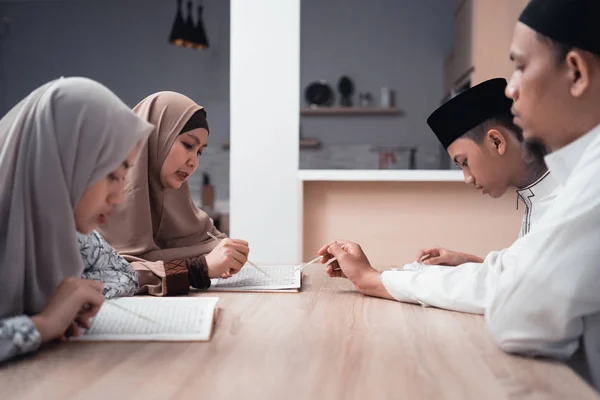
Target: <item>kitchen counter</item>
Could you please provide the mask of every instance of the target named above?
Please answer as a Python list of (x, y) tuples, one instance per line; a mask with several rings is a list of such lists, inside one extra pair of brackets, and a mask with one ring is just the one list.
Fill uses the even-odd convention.
[(419, 249), (436, 245), (485, 257), (489, 251), (507, 247), (516, 240), (520, 230), (523, 207), (516, 208), (516, 195), (513, 189), (499, 199), (492, 199), (464, 183), (462, 170), (300, 170), (297, 175), (301, 191), (303, 210), (303, 260), (314, 259), (319, 248), (333, 240), (344, 239), (360, 243), (373, 264), (383, 266), (398, 266), (412, 262)]
[(298, 179), (301, 181), (348, 181), (365, 182), (369, 181), (376, 182), (463, 182), (464, 178), (461, 170), (298, 170)]

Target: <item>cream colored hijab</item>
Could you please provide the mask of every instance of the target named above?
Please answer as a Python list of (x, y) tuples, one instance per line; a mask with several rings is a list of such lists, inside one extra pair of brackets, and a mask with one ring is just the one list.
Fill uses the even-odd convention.
[(191, 197), (188, 183), (184, 182), (179, 189), (164, 189), (160, 182), (160, 172), (171, 147), (185, 125), (195, 112), (203, 108), (185, 96), (172, 92), (160, 92), (147, 97), (133, 109), (136, 114), (156, 126), (146, 145), (141, 151), (140, 158), (126, 178), (126, 199), (119, 209), (100, 230), (107, 241), (129, 260), (168, 261), (207, 254), (218, 244), (207, 235), (208, 231), (220, 237), (226, 237), (215, 229), (212, 219), (194, 204)]
[(146, 139), (153, 127), (138, 117), (108, 89), (96, 82), (83, 78), (67, 78), (53, 81), (35, 90), (0, 120), (0, 318), (23, 314), (34, 314), (39, 312), (47, 302), (47, 298), (66, 277), (81, 276), (84, 266), (77, 246), (74, 210), (85, 190), (117, 168), (137, 143)]

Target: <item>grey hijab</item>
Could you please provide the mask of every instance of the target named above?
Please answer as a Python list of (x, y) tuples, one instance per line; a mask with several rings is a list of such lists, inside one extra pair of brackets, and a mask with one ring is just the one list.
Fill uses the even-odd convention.
[(79, 277), (83, 271), (83, 263), (77, 247), (74, 210), (86, 188), (97, 182), (119, 166), (138, 142), (145, 141), (153, 129), (152, 125), (138, 117), (110, 91), (99, 83), (83, 78), (66, 78), (53, 81), (35, 90), (0, 120), (0, 318), (23, 314), (31, 315), (39, 312), (47, 302), (47, 298), (61, 281), (70, 276)]

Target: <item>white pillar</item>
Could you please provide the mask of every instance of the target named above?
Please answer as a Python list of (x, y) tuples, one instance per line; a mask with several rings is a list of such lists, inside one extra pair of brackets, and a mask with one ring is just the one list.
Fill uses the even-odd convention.
[(300, 75), (300, 0), (231, 0), (230, 111), (231, 115), (230, 192), (231, 237), (247, 240), (251, 247), (250, 260), (262, 263), (295, 263), (301, 261), (301, 195), (297, 175), (298, 170)]

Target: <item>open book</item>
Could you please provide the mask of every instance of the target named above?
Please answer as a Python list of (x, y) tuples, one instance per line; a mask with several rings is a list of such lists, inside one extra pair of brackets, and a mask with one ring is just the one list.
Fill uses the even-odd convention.
[(427, 265), (421, 262), (416, 261), (409, 264), (405, 264), (403, 268), (392, 268), (392, 270), (409, 271), (418, 271), (423, 269), (427, 267)]
[[(433, 266), (434, 265), (423, 264), (425, 263), (419, 262), (414, 262), (409, 264), (405, 264), (403, 268), (392, 268), (392, 270), (399, 271), (420, 271), (429, 267)], [(447, 269), (452, 268), (454, 267), (446, 266), (435, 266), (438, 269)]]
[(260, 266), (260, 268), (266, 272), (266, 275), (249, 265), (245, 265), (240, 271), (232, 277), (227, 279), (212, 279), (209, 291), (240, 291), (263, 292), (299, 292), (301, 287), (302, 279), (302, 270), (296, 270), (297, 265), (267, 266)]
[(210, 341), (216, 317), (218, 297), (186, 297), (170, 298), (148, 297), (130, 297), (105, 301), (92, 321), (91, 327), (81, 336), (73, 339), (87, 341)]

